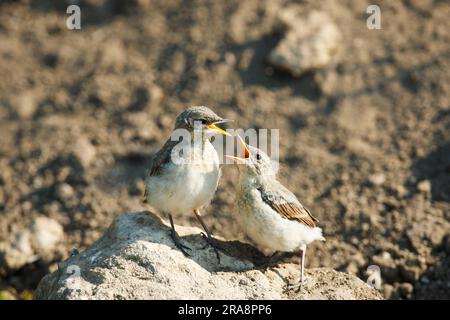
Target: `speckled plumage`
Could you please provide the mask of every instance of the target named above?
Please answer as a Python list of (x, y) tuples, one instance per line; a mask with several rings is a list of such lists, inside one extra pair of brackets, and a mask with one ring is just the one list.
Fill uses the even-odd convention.
[[(161, 212), (178, 215), (198, 209), (209, 203), (214, 195), (220, 176), (220, 171), (218, 155), (209, 140), (208, 130), (205, 128), (201, 144), (195, 144), (190, 141), (184, 141), (184, 150), (188, 152), (182, 156), (187, 159), (196, 159), (192, 162), (183, 164), (175, 163), (172, 158), (172, 152), (175, 146), (179, 145), (179, 141), (173, 141), (169, 138), (164, 145), (153, 157), (145, 183), (145, 189), (144, 200)], [(224, 120), (208, 108), (201, 106), (189, 107), (177, 116), (174, 129), (185, 129), (193, 135), (193, 121), (204, 121), (208, 124), (222, 121)]]
[[(323, 240), (321, 228), (315, 226), (316, 219), (311, 216), (294, 195), (276, 180), (271, 178), (247, 179), (245, 176), (240, 178), (238, 189), (236, 195), (236, 207), (235, 212), (236, 218), (246, 233), (258, 248), (266, 254), (273, 253), (277, 251), (292, 252), (300, 249), (303, 245), (307, 245), (316, 240)], [(282, 211), (282, 207), (293, 212), (291, 216)], [(307, 224), (303, 221), (307, 221), (310, 225)]]
[[(219, 128), (211, 128), (215, 123), (224, 122), (222, 118), (206, 107), (190, 107), (177, 116), (174, 129), (184, 129), (192, 135), (190, 140), (180, 142), (169, 139), (153, 158), (145, 182), (145, 188), (144, 201), (162, 213), (168, 215), (172, 224), (172, 215), (176, 216), (194, 213), (205, 228), (206, 233), (210, 236), (200, 217), (199, 210), (211, 201), (215, 193), (220, 176), (220, 165), (218, 155), (216, 151), (209, 140), (210, 135), (219, 132)], [(183, 148), (183, 160), (194, 160), (184, 163), (178, 163), (172, 158), (175, 146)], [(199, 122), (202, 130), (200, 143), (194, 142), (195, 131), (194, 120)], [(182, 252), (187, 255), (181, 244), (177, 243), (179, 240), (173, 239)]]
[[(324, 240), (321, 228), (316, 226), (317, 219), (301, 204), (294, 194), (281, 184), (276, 178), (276, 172), (271, 164), (271, 160), (263, 151), (247, 145), (240, 139), (243, 150), (244, 158), (231, 157), (238, 163), (240, 174), (238, 186), (236, 192), (236, 202), (235, 215), (243, 230), (258, 248), (266, 254), (277, 252), (290, 252), (302, 250), (303, 258), (306, 250), (306, 246), (316, 240)], [(302, 259), (302, 274), (301, 279), (303, 279), (303, 267), (304, 259)]]

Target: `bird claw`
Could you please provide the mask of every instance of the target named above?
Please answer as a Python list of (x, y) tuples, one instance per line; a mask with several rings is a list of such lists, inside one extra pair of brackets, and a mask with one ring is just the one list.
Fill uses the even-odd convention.
[(207, 242), (201, 249), (203, 250), (207, 248), (208, 246), (212, 246), (214, 247), (211, 243), (211, 241), (210, 241), (208, 236), (203, 232), (200, 233), (200, 234), (203, 239)]
[(186, 250), (191, 250), (191, 248), (181, 243), (181, 241), (177, 233), (173, 231), (172, 230), (171, 235), (172, 239), (175, 245), (186, 257), (190, 257), (190, 253), (189, 255)]
[(294, 284), (288, 284), (286, 287), (285, 291), (295, 290), (295, 292), (299, 292), (302, 291), (304, 285), (308, 284), (305, 278), (302, 282), (300, 280), (298, 283)]
[(302, 290), (303, 284), (302, 283), (298, 283), (296, 284), (291, 284), (287, 285), (286, 289), (285, 290), (285, 291), (289, 291), (293, 290), (297, 292), (301, 291)]

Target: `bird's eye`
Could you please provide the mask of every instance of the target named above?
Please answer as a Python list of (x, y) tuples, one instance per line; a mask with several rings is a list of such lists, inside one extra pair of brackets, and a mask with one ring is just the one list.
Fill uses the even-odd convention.
[(207, 120), (203, 119), (200, 120), (202, 124), (207, 124)]
[(257, 160), (261, 160), (262, 158), (260, 154), (258, 153), (257, 152), (256, 157)]

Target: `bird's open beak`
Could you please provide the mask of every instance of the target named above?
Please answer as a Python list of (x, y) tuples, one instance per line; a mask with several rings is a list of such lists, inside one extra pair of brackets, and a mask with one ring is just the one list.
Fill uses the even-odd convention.
[(222, 123), (227, 121), (220, 121), (218, 122), (217, 122), (213, 124), (208, 125), (207, 127), (212, 130), (214, 130), (221, 134), (228, 136), (231, 136), (231, 134), (216, 126), (216, 123)]
[(238, 157), (226, 155), (225, 156), (229, 158), (234, 160), (237, 164), (244, 164), (246, 161), (250, 156), (250, 152), (244, 140), (238, 135), (237, 136), (238, 140), (239, 140), (243, 156), (244, 157)]

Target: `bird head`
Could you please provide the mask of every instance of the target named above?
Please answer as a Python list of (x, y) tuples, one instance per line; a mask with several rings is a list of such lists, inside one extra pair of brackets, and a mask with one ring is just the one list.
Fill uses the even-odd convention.
[(202, 106), (193, 106), (186, 109), (177, 116), (175, 125), (175, 129), (179, 129), (181, 128), (186, 129), (190, 131), (199, 130), (201, 129), (204, 135), (208, 137), (217, 134), (221, 134), (230, 136), (230, 134), (225, 131), (217, 126), (217, 124), (228, 122), (232, 120), (222, 118), (210, 109), (206, 107)]
[(269, 156), (261, 150), (255, 147), (246, 144), (244, 140), (238, 135), (237, 136), (241, 151), (241, 157), (237, 157), (228, 155), (225, 156), (231, 159), (236, 163), (241, 174), (245, 174), (251, 176), (276, 176), (276, 171)]

